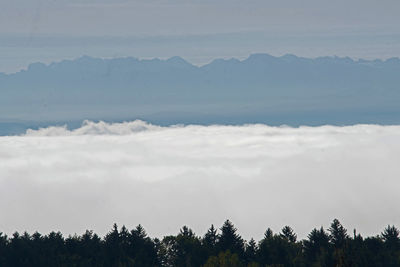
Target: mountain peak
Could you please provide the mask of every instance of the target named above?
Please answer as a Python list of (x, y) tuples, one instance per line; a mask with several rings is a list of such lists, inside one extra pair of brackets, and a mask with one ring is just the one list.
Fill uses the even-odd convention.
[(174, 56), (166, 60), (167, 63), (172, 64), (176, 66), (185, 66), (192, 65), (181, 57), (177, 56)]

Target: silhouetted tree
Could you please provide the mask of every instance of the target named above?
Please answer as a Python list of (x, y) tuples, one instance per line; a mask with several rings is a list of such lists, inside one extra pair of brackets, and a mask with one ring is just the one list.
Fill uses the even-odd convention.
[(253, 262), (256, 262), (257, 256), (258, 248), (257, 244), (253, 238), (251, 238), (247, 245), (246, 243), (245, 250), (245, 261), (248, 265), (249, 264)]
[(218, 237), (217, 246), (219, 252), (223, 252), (229, 250), (232, 254), (236, 254), (240, 257), (238, 258), (243, 258), (244, 254), (244, 241), (241, 236), (237, 234), (237, 230), (232, 223), (228, 220), (226, 220), (220, 230), (221, 230), (221, 235)]
[(0, 234), (0, 266), (6, 266), (7, 262), (6, 260), (6, 256), (8, 253), (8, 239), (7, 235), (4, 235), (1, 231)]
[[(264, 239), (260, 241), (259, 245), (258, 254), (258, 260), (262, 265), (275, 266), (296, 266), (301, 265), (302, 260), (301, 255), (302, 248), (300, 243), (293, 242), (289, 241), (289, 239), (283, 235), (274, 235), (271, 229), (268, 228), (264, 236)], [(292, 232), (293, 236), (295, 234)]]
[(297, 239), (297, 235), (294, 233), (293, 229), (289, 226), (285, 226), (284, 228), (283, 226), (280, 236), (287, 239), (290, 242), (295, 243)]
[(64, 238), (60, 232), (51, 232), (45, 236), (36, 232), (32, 235), (26, 233), (20, 234), (16, 232), (10, 237), (0, 233), (0, 267), (33, 267), (50, 266), (65, 267), (69, 266), (86, 267), (133, 267), (201, 266), (275, 267), (280, 266), (294, 267), (319, 266), (334, 267), (338, 266), (365, 267), (394, 267), (400, 266), (400, 234), (398, 228), (388, 225), (379, 236), (364, 238), (354, 230), (354, 234), (351, 238), (338, 220), (333, 220), (328, 233), (322, 228), (312, 230), (306, 240), (297, 241), (295, 232), (286, 225), (279, 234), (274, 234), (269, 227), (262, 240), (257, 244), (253, 238), (248, 243), (242, 239), (233, 225), (230, 221), (226, 221), (221, 228), (221, 234), (217, 235), (217, 231), (212, 225), (201, 240), (188, 226), (182, 227), (177, 235), (166, 236), (162, 240), (149, 238), (141, 225), (130, 231), (124, 226), (119, 230), (116, 223), (108, 234), (102, 239), (91, 231), (87, 231), (80, 236), (75, 234)]
[(308, 240), (303, 240), (304, 254), (306, 260), (310, 265), (321, 266), (332, 266), (333, 262), (332, 255), (332, 251), (331, 247), (329, 234), (321, 226), (320, 230), (314, 228), (308, 236)]
[(265, 232), (264, 234), (264, 238), (267, 239), (272, 238), (273, 237), (273, 233), (272, 229), (268, 228)]
[(335, 248), (339, 248), (343, 247), (345, 243), (347, 238), (349, 237), (347, 233), (347, 231), (337, 219), (334, 219), (329, 229), (328, 230), (330, 233), (329, 238), (330, 236), (330, 240), (335, 247)]
[(186, 226), (183, 226), (176, 238), (176, 249), (177, 257), (175, 262), (175, 266), (185, 266), (189, 267), (194, 266), (201, 266), (207, 259), (207, 255), (201, 244), (200, 240), (194, 233), (191, 229)]
[(381, 234), (384, 241), (386, 243), (392, 246), (396, 247), (399, 245), (400, 241), (399, 235), (400, 233), (398, 229), (394, 226), (392, 226), (388, 225)]
[(400, 266), (400, 245), (399, 230), (394, 226), (392, 226), (388, 225), (381, 234), (384, 244), (385, 258), (385, 262), (386, 266)]
[(336, 264), (337, 265), (342, 266), (346, 266), (349, 264), (349, 260), (346, 256), (346, 250), (345, 245), (346, 247), (347, 243), (349, 237), (347, 233), (347, 231), (339, 221), (340, 220), (334, 219), (329, 229), (328, 230), (330, 233), (330, 240), (334, 247), (334, 254), (333, 254)]
[(217, 229), (213, 226), (215, 225), (211, 225), (211, 226), (207, 231), (202, 240), (203, 245), (207, 251), (208, 255), (216, 255), (216, 247), (218, 238)]
[(108, 266), (117, 266), (122, 265), (121, 258), (122, 260), (122, 249), (120, 239), (120, 237), (117, 224), (113, 224), (113, 229), (104, 237), (106, 255), (105, 256), (105, 264)]
[(139, 224), (136, 228), (131, 231), (129, 237), (129, 248), (128, 253), (133, 260), (134, 265), (139, 267), (144, 266), (155, 266), (159, 265), (159, 263), (157, 255), (157, 251), (155, 243), (148, 237), (144, 228)]
[(93, 233), (93, 231), (91, 231), (87, 230), (79, 239), (78, 251), (80, 255), (85, 261), (86, 264), (82, 264), (84, 265), (89, 266), (101, 266), (104, 257), (103, 255), (102, 242), (98, 235)]

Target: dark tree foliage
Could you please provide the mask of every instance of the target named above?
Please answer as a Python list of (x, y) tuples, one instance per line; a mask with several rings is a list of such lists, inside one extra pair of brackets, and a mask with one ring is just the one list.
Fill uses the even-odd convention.
[(399, 235), (400, 233), (398, 229), (394, 226), (392, 226), (388, 225), (384, 230), (381, 235), (382, 235), (383, 240), (388, 246), (392, 246), (393, 248), (397, 248), (400, 244), (400, 240)]
[(204, 236), (202, 240), (202, 243), (207, 252), (208, 255), (216, 255), (217, 247), (216, 248), (218, 239), (217, 229), (213, 226), (215, 225), (211, 225), (207, 232)]
[(297, 235), (294, 233), (293, 229), (289, 226), (284, 226), (282, 230), (280, 236), (287, 239), (290, 242), (295, 243), (297, 239)]
[(264, 234), (264, 238), (266, 239), (271, 238), (273, 237), (273, 233), (272, 229), (268, 228), (265, 232)]
[(330, 233), (329, 238), (330, 236), (330, 241), (331, 241), (335, 248), (342, 248), (345, 244), (345, 243), (349, 236), (348, 237), (347, 231), (339, 221), (340, 220), (334, 219), (329, 229), (328, 230)]
[(203, 237), (196, 236), (194, 232), (187, 226), (183, 226), (177, 235), (165, 236), (162, 240), (149, 238), (141, 224), (129, 231), (124, 225), (120, 229), (115, 223), (110, 231), (102, 238), (91, 231), (87, 231), (80, 236), (76, 235), (65, 237), (59, 232), (52, 232), (46, 235), (42, 235), (36, 232), (31, 235), (27, 233), (20, 234), (16, 232), (9, 237), (0, 232), (0, 267), (70, 266), (85, 267), (98, 266), (102, 267), (149, 266), (162, 267), (166, 266), (243, 267), (276, 267), (280, 266), (297, 267), (315, 266), (320, 267), (352, 266), (357, 267), (389, 267), (400, 266), (400, 231), (394, 226), (388, 225), (380, 235), (364, 238), (354, 230), (354, 234), (350, 237), (343, 225), (336, 218), (326, 232), (323, 227), (312, 230), (306, 239), (298, 241), (293, 229), (288, 226), (283, 227), (280, 233), (275, 234), (268, 227), (263, 239), (257, 242), (253, 239), (247, 242), (238, 234), (237, 230), (229, 220), (225, 221), (219, 232), (212, 224)]
[(218, 256), (211, 256), (207, 261), (203, 267), (243, 267), (245, 266), (240, 260), (237, 254), (232, 254), (228, 249), (227, 251), (218, 253)]
[(143, 266), (158, 265), (157, 251), (155, 248), (155, 244), (147, 235), (143, 227), (139, 224), (136, 228), (131, 231), (128, 239), (129, 245), (129, 254), (135, 256), (133, 257), (135, 266), (139, 266), (139, 267)]
[(252, 237), (249, 242), (246, 244), (245, 249), (245, 261), (247, 264), (254, 263), (255, 263), (257, 259), (258, 247), (256, 242)]
[(344, 266), (345, 263), (349, 262), (349, 260), (351, 260), (346, 257), (347, 256), (346, 252), (348, 251), (349, 239), (349, 235), (348, 237), (347, 231), (344, 227), (339, 221), (338, 219), (334, 219), (329, 229), (328, 230), (330, 234), (329, 237), (334, 249), (334, 255), (333, 253), (334, 259), (334, 263), (335, 265)]
[(285, 236), (281, 234), (273, 234), (272, 230), (267, 229), (264, 239), (261, 240), (259, 244), (258, 255), (258, 262), (263, 266), (301, 266), (301, 254), (302, 248), (300, 243), (292, 242)]
[(320, 230), (314, 228), (308, 236), (308, 239), (303, 241), (303, 255), (306, 261), (312, 265), (319, 266), (332, 266), (333, 261), (332, 256), (332, 249), (331, 245), (329, 241), (329, 234), (321, 226)]
[(237, 233), (237, 230), (232, 223), (228, 220), (226, 220), (223, 225), (220, 229), (221, 233), (218, 238), (217, 243), (217, 248), (219, 252), (223, 252), (229, 250), (231, 253), (236, 254), (241, 258), (243, 258), (244, 254), (245, 243), (241, 236)]

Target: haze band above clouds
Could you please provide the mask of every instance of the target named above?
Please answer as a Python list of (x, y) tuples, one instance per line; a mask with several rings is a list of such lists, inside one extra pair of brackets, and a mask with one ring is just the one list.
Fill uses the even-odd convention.
[(181, 226), (188, 225), (198, 234), (203, 234), (212, 223), (218, 226), (227, 218), (232, 220), (244, 237), (260, 239), (268, 226), (278, 231), (285, 225), (291, 225), (300, 236), (304, 237), (316, 226), (323, 225), (327, 227), (333, 218), (339, 218), (350, 231), (354, 228), (364, 234), (373, 235), (378, 233), (388, 224), (400, 224), (400, 215), (397, 211), (400, 198), (398, 191), (400, 187), (398, 157), (400, 153), (400, 126), (357, 125), (343, 127), (331, 126), (291, 128), (262, 125), (224, 126), (220, 125), (202, 126), (197, 125), (161, 127), (141, 121), (118, 123), (93, 122), (87, 121), (79, 129), (69, 130), (65, 127), (52, 127), (36, 130), (28, 130), (25, 135), (0, 137), (0, 231), (11, 233), (16, 230), (39, 231), (44, 233), (57, 229), (66, 234), (81, 233), (88, 228), (102, 234), (106, 233), (114, 222), (131, 227), (141, 223), (154, 238), (176, 233)]

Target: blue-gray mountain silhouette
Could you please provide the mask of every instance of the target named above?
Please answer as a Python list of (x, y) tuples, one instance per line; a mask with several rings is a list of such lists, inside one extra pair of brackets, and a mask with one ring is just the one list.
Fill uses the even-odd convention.
[(33, 125), (54, 122), (78, 122), (84, 119), (123, 120), (139, 118), (161, 124), (184, 123), (260, 123), (298, 125), (372, 123), (388, 124), (400, 122), (400, 61), (397, 57), (385, 60), (354, 60), (350, 58), (332, 57), (324, 57), (312, 59), (288, 55), (277, 57), (266, 54), (254, 54), (242, 61), (218, 59), (201, 67), (195, 66), (180, 58), (141, 60), (134, 58), (99, 59), (86, 56), (73, 60), (67, 60), (47, 65), (40, 63), (31, 64), (27, 69), (13, 74), (0, 74), (0, 120), (3, 124), (3, 134), (5, 122), (17, 129), (28, 122)]

